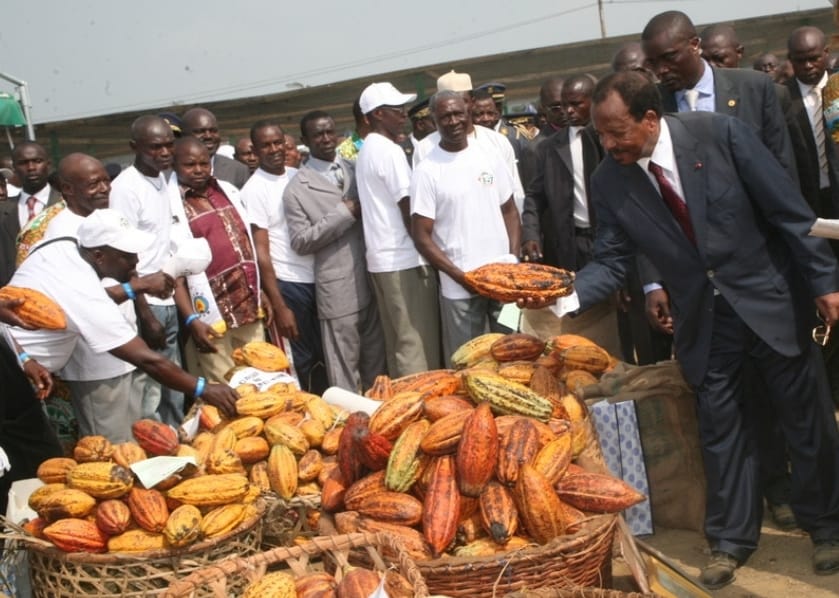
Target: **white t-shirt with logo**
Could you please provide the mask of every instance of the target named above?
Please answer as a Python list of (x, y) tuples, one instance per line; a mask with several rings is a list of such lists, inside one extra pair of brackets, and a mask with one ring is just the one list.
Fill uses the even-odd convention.
[(12, 335), (29, 355), (53, 373), (61, 371), (71, 358), (79, 339), (83, 339), (93, 353), (103, 353), (127, 343), (136, 337), (136, 331), (126, 320), (116, 303), (107, 295), (100, 279), (91, 265), (81, 257), (74, 241), (56, 241), (31, 253), (14, 274), (9, 284), (13, 286), (35, 289), (43, 293), (61, 306), (67, 316), (67, 328), (63, 330), (28, 330), (13, 328)]
[[(459, 152), (447, 152), (437, 145), (414, 171), (411, 189), (411, 212), (434, 220), (432, 238), (454, 265), (465, 272), (494, 261), (510, 261), (509, 239), (500, 207), (512, 197), (514, 183), (502, 161), (471, 145)], [(440, 272), (441, 294), (448, 299), (464, 299), (472, 296), (468, 291), (444, 273)]]
[(271, 261), (276, 275), (281, 281), (301, 283), (314, 283), (314, 255), (299, 255), (292, 249), (283, 206), (283, 193), (289, 181), (298, 170), (288, 167), (283, 175), (275, 175), (258, 168), (243, 187), (240, 195), (252, 224), (268, 231)]
[(417, 251), (404, 223), (398, 201), (410, 193), (411, 170), (402, 147), (379, 133), (370, 133), (365, 140), (356, 160), (356, 180), (362, 211), (362, 219), (366, 248), (368, 272), (394, 272), (414, 268), (425, 263)]
[[(147, 177), (141, 173), (132, 165), (121, 172), (112, 183), (109, 201), (109, 207), (117, 210), (123, 214), (132, 226), (140, 230), (152, 233), (157, 240), (150, 248), (138, 254), (137, 272), (142, 276), (160, 271), (172, 252), (171, 231), (173, 218), (170, 205), (174, 195), (181, 201), (175, 173), (170, 173), (168, 177), (162, 172), (156, 177)], [(174, 305), (174, 297), (160, 299), (151, 295), (146, 295), (147, 303), (154, 305)]]

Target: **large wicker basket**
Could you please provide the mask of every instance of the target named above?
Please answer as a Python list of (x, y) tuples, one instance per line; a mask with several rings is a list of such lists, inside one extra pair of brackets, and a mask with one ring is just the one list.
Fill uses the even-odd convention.
[(504, 596), (504, 598), (662, 598), (658, 595), (653, 593), (647, 593), (625, 592), (617, 590), (598, 588), (588, 588), (582, 587), (568, 588), (547, 587), (535, 590), (527, 590), (511, 593)]
[(171, 585), (163, 596), (167, 598), (193, 598), (199, 596), (211, 595), (218, 598), (230, 597), (233, 588), (241, 588), (247, 583), (261, 578), (270, 566), (279, 565), (290, 570), (293, 575), (299, 576), (309, 572), (311, 559), (323, 559), (325, 568), (335, 569), (336, 578), (340, 579), (343, 569), (347, 565), (350, 551), (363, 551), (376, 570), (385, 571), (388, 567), (379, 550), (388, 553), (388, 562), (393, 563), (412, 586), (414, 598), (427, 598), (429, 594), (425, 583), (417, 567), (405, 551), (398, 539), (388, 534), (356, 533), (332, 536), (319, 536), (299, 545), (286, 547), (279, 547), (244, 558), (230, 559), (202, 569)]
[(545, 545), (535, 546), (493, 556), (465, 558), (461, 557), (444, 557), (428, 561), (418, 561), (417, 565), (425, 580), (430, 592), (457, 598), (473, 598), (478, 595), (485, 596), (502, 596), (509, 592), (553, 586), (561, 588), (574, 586), (603, 587), (611, 584), (611, 568), (612, 546), (617, 520), (617, 515), (599, 515), (587, 520), (576, 534), (557, 538)]
[[(134, 555), (114, 554), (66, 553), (45, 542), (25, 540), (28, 549), (33, 594), (34, 598), (71, 598), (83, 596), (95, 596), (101, 598), (126, 598), (159, 595), (177, 579), (184, 577), (197, 570), (227, 558), (257, 553), (261, 544), (262, 522), (265, 505), (259, 502), (260, 511), (228, 534), (192, 545), (185, 549), (151, 551)], [(198, 592), (195, 596), (211, 596), (211, 593)]]

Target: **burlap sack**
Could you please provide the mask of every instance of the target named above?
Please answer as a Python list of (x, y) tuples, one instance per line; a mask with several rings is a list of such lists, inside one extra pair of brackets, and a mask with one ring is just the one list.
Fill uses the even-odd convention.
[(595, 402), (605, 398), (611, 402), (635, 401), (640, 435), (649, 483), (653, 522), (662, 527), (702, 531), (706, 498), (706, 487), (697, 421), (695, 396), (681, 374), (680, 366), (673, 360), (652, 365), (639, 367), (621, 364), (611, 372), (603, 376), (598, 384), (586, 387), (583, 392), (586, 402)]

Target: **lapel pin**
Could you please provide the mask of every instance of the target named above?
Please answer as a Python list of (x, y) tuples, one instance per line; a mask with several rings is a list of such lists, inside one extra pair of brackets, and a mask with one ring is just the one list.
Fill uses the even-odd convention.
[(727, 103), (729, 107), (734, 107), (736, 104), (736, 100), (732, 99), (729, 99)]
[(694, 165), (694, 169), (696, 170), (700, 170), (703, 166), (702, 162), (696, 162)]

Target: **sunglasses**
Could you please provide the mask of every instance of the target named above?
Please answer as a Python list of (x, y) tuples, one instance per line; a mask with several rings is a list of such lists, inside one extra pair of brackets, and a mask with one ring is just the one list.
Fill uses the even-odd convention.
[(817, 316), (822, 323), (812, 329), (812, 338), (814, 342), (823, 347), (827, 345), (829, 341), (831, 332), (831, 325), (825, 322), (820, 313), (817, 310)]

